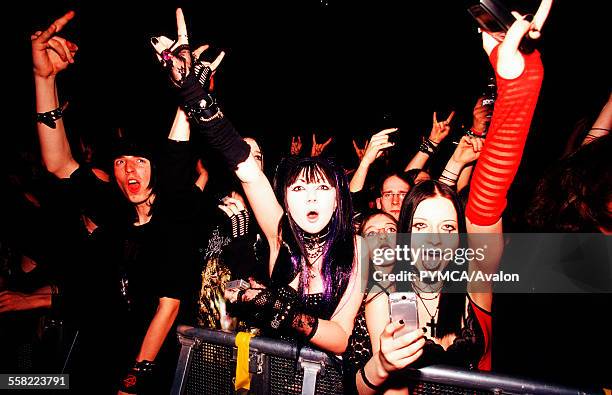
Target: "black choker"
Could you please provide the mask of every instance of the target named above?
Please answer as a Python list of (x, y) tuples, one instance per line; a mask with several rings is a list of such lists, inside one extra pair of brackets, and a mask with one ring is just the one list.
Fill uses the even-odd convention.
[(314, 234), (304, 232), (303, 234), (303, 238), (306, 245), (311, 244), (318, 244), (322, 242), (325, 242), (330, 232), (330, 228), (331, 227), (327, 226), (319, 232)]
[(323, 254), (324, 247), (329, 235), (330, 231), (329, 227), (327, 227), (315, 234), (304, 233), (303, 236), (304, 244), (307, 255), (307, 265), (310, 266)]

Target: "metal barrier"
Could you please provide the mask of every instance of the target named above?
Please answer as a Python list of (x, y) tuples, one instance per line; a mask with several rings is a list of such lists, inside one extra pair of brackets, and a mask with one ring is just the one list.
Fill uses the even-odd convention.
[[(319, 394), (344, 394), (341, 364), (338, 359), (320, 351), (307, 347), (298, 348), (295, 344), (270, 338), (256, 337), (251, 339), (250, 346), (249, 371), (253, 374), (249, 393), (281, 395), (300, 394), (306, 395)], [(195, 394), (235, 394), (234, 385), (236, 362), (235, 333), (196, 328), (188, 326), (179, 326), (177, 333), (182, 346), (172, 390), (172, 395)], [(432, 366), (416, 370), (406, 371), (406, 382), (411, 394), (422, 395), (451, 394), (491, 395), (514, 394), (588, 395), (602, 392), (580, 390), (493, 373), (471, 371), (445, 366)]]

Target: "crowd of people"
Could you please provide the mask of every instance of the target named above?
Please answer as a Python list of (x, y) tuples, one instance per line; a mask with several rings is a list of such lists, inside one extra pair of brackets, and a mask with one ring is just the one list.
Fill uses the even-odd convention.
[[(321, 141), (314, 133), (309, 153), (299, 136), (293, 137), (285, 158), (278, 163), (273, 181), (266, 176), (261, 141), (240, 134), (225, 115), (212, 90), (215, 72), (221, 67), (224, 53), (209, 57), (206, 46), (192, 48), (182, 10), (177, 9), (177, 38), (153, 37), (150, 42), (180, 104), (163, 146), (120, 133), (112, 145), (112, 161), (108, 167), (94, 165), (95, 147), (80, 141), (81, 152), (74, 155), (56, 77), (78, 63), (78, 46), (61, 36), (61, 31), (76, 15), (70, 11), (31, 37), (39, 149), (46, 173), (35, 190), (27, 185), (32, 175), (11, 174), (5, 181), (12, 209), (20, 213), (18, 222), (6, 225), (0, 241), (0, 341), (2, 345), (1, 370), (8, 372), (70, 372), (71, 387), (82, 393), (168, 393), (180, 347), (173, 333), (180, 322), (211, 329), (245, 331), (313, 346), (343, 357), (346, 391), (358, 393), (410, 393), (401, 370), (440, 363), (487, 371), (492, 369), (494, 299), (492, 283), (465, 284), (449, 293), (445, 281), (375, 281), (367, 274), (374, 270), (395, 271), (394, 264), (373, 265), (374, 250), (395, 246), (397, 233), (422, 236), (427, 243), (456, 249), (470, 246), (472, 233), (490, 236), (485, 260), (469, 263), (468, 272), (496, 273), (504, 251), (503, 226), (508, 194), (522, 158), (545, 70), (538, 51), (524, 52), (518, 47), (525, 36), (537, 41), (553, 1), (543, 0), (535, 15), (520, 15), (505, 35), (482, 33), (482, 44), (496, 74), (497, 92), (494, 105), (482, 97), (475, 99), (471, 123), (449, 159), (440, 156), (455, 115), (434, 113), (431, 130), (402, 164), (387, 154), (396, 142), (397, 127), (375, 132), (364, 146), (352, 141), (359, 167), (349, 170), (324, 154), (332, 139)], [(595, 122), (578, 130), (572, 146), (539, 184), (528, 213), (520, 213), (533, 231), (612, 233), (610, 162), (612, 95)], [(404, 332), (406, 323), (388, 320), (390, 294), (404, 290), (416, 293), (418, 329)], [(440, 258), (434, 263), (416, 260), (415, 271), (445, 271), (455, 263)], [(208, 157), (211, 150), (222, 160), (222, 171), (213, 171)], [(245, 280), (247, 287), (228, 288), (231, 280)], [(444, 170), (434, 173), (433, 161)]]

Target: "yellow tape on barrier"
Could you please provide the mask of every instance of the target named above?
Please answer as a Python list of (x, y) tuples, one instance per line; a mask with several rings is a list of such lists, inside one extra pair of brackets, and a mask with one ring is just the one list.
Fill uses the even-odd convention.
[(247, 332), (240, 332), (236, 335), (235, 344), (237, 348), (237, 359), (236, 368), (235, 389), (236, 391), (243, 389), (250, 390), (249, 358), (249, 348), (250, 340), (254, 335)]

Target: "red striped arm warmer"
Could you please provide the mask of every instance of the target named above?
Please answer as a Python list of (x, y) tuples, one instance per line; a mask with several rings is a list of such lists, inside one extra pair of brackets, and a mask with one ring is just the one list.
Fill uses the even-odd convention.
[(506, 199), (507, 193), (518, 169), (537, 102), (543, 78), (543, 69), (539, 52), (535, 51), (530, 54), (523, 54), (525, 61), (525, 67), (521, 75), (511, 80), (501, 77), (497, 72), (498, 45), (490, 54), (490, 60), (496, 72), (498, 92), (491, 123), (482, 154), (477, 163), (471, 183), (470, 193), (466, 209), (466, 215), (473, 224), (483, 226), (489, 226), (498, 222), (506, 205)]

